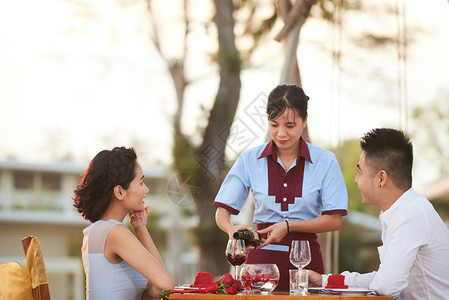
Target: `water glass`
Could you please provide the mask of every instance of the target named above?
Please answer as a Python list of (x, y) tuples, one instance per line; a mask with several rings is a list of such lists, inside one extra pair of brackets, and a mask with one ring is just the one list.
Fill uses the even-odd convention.
[(289, 271), (290, 285), (290, 295), (304, 295), (302, 296), (308, 295), (308, 270), (303, 269), (297, 270), (299, 269), (290, 269)]

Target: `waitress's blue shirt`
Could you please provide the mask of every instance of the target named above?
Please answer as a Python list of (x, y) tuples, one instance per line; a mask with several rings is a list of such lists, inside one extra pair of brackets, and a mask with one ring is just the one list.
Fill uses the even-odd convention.
[(323, 214), (337, 214), (346, 215), (348, 198), (345, 183), (335, 155), (331, 152), (307, 143), (300, 137), (300, 151), (297, 158), (286, 172), (275, 150), (275, 145), (272, 140), (267, 143), (246, 151), (240, 155), (223, 182), (214, 202), (214, 206), (225, 208), (233, 214), (238, 214), (242, 208), (248, 196), (250, 190), (255, 201), (254, 224), (282, 222), (286, 220), (292, 221), (313, 219)]

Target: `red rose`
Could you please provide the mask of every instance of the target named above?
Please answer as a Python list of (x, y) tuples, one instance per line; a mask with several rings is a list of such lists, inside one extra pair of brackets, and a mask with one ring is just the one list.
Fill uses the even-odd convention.
[(238, 289), (239, 290), (243, 289), (242, 288), (242, 284), (239, 280), (235, 280), (234, 283), (235, 285)]
[(234, 280), (233, 278), (233, 283), (229, 286), (225, 287), (224, 291), (229, 294), (235, 295), (236, 294), (241, 291), (242, 287), (242, 285), (240, 281), (238, 280)]
[(227, 294), (231, 294), (233, 295), (237, 294), (240, 290), (237, 285), (232, 285), (230, 286), (225, 288), (225, 292), (229, 293)]
[(222, 282), (224, 286), (229, 287), (227, 286), (231, 286), (234, 282), (234, 280), (231, 274), (227, 273), (225, 273), (219, 280), (219, 282)]

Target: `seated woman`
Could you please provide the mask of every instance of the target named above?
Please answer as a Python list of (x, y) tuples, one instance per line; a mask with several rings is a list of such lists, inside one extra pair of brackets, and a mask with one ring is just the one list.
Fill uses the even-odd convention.
[[(82, 256), (86, 279), (86, 300), (101, 300), (148, 299), (156, 296), (164, 289), (171, 289), (174, 285), (174, 281), (166, 270), (160, 255), (146, 227), (146, 221), (149, 214), (149, 207), (144, 205), (144, 198), (149, 190), (143, 181), (144, 175), (133, 148), (117, 147), (110, 151), (105, 149), (96, 155), (80, 178), (79, 183), (74, 191), (74, 205), (85, 219), (89, 220), (92, 224), (83, 230), (84, 236), (82, 250)], [(126, 215), (129, 215), (131, 225), (134, 231), (135, 235), (122, 223)]]

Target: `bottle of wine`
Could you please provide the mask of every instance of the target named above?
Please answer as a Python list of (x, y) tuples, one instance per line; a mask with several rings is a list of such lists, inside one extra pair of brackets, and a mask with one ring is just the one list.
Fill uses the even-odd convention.
[(233, 233), (233, 238), (236, 239), (243, 239), (246, 246), (251, 246), (256, 247), (260, 245), (261, 243), (259, 235), (255, 230), (249, 230), (245, 228), (242, 228)]

